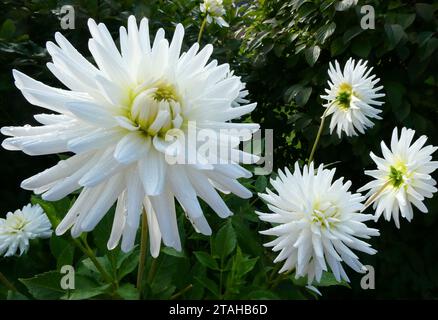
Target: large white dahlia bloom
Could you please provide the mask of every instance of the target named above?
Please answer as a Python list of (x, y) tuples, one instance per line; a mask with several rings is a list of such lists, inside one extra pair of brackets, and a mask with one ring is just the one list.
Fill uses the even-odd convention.
[(0, 218), (0, 255), (11, 256), (15, 254), (18, 250), (20, 256), (29, 249), (29, 240), (40, 238), (50, 238), (52, 233), (51, 227), (51, 223), (41, 207), (38, 205), (33, 205), (29, 204), (20, 209), (18, 209), (14, 212), (7, 213), (6, 218)]
[(358, 272), (364, 272), (365, 268), (359, 261), (358, 257), (351, 249), (357, 250), (370, 254), (377, 253), (370, 245), (358, 238), (368, 239), (379, 234), (378, 229), (368, 228), (364, 222), (373, 219), (374, 216), (360, 213), (363, 197), (359, 194), (354, 194), (348, 191), (351, 185), (350, 181), (343, 183), (343, 177), (333, 182), (335, 170), (324, 169), (322, 164), (316, 171), (313, 164), (304, 167), (302, 173), (297, 161), (293, 175), (286, 167), (284, 172), (279, 170), (278, 177), (270, 181), (277, 194), (268, 189), (265, 194), (258, 194), (266, 202), (271, 213), (257, 213), (260, 219), (273, 224), (273, 228), (260, 232), (266, 235), (275, 236), (275, 239), (264, 245), (273, 248), (272, 250), (279, 253), (274, 262), (285, 262), (279, 272), (295, 270), (295, 278), (307, 276), (309, 286), (315, 280), (319, 282), (324, 271), (331, 270), (338, 282), (342, 279), (350, 281), (342, 266), (342, 261)]
[[(175, 197), (198, 232), (208, 235), (212, 232), (196, 197), (202, 198), (221, 218), (232, 214), (215, 189), (233, 193), (243, 198), (251, 197), (251, 192), (238, 183), (238, 178), (251, 176), (249, 172), (239, 165), (239, 161), (256, 161), (256, 158), (239, 150), (239, 141), (249, 139), (251, 134), (239, 134), (240, 129), (252, 133), (258, 129), (258, 125), (249, 123), (242, 124), (228, 122), (252, 111), (257, 104), (239, 105), (244, 87), (239, 77), (232, 75), (227, 64), (218, 65), (216, 60), (208, 62), (214, 48), (207, 44), (201, 51), (197, 42), (186, 52), (180, 54), (185, 30), (181, 24), (177, 24), (171, 43), (167, 40), (163, 29), (159, 29), (151, 43), (147, 19), (143, 18), (138, 29), (135, 17), (128, 18), (128, 28), (120, 27), (120, 52), (106, 27), (90, 19), (88, 24), (92, 37), (89, 41), (89, 48), (97, 67), (84, 58), (59, 32), (55, 34), (56, 44), (48, 41), (47, 48), (54, 61), (47, 65), (50, 70), (69, 90), (50, 87), (14, 70), (15, 83), (30, 103), (57, 113), (35, 115), (41, 126), (5, 127), (0, 132), (13, 137), (4, 140), (3, 147), (9, 150), (21, 150), (30, 155), (72, 152), (76, 155), (22, 182), (22, 187), (42, 195), (43, 199), (55, 201), (80, 188), (84, 189), (55, 231), (59, 236), (71, 228), (72, 236), (77, 237), (83, 232), (92, 231), (112, 205), (117, 202), (113, 226), (108, 243), (108, 249), (116, 248), (120, 240), (123, 252), (133, 248), (142, 210), (146, 211), (149, 229), (151, 254), (157, 257), (162, 239), (165, 245), (181, 250), (174, 201)], [(197, 144), (185, 143), (190, 126), (196, 133), (202, 130), (217, 133), (215, 142), (225, 151), (216, 154), (220, 161), (212, 162), (199, 154)], [(188, 154), (192, 161), (182, 163), (172, 160)]]
[(424, 146), (428, 138), (424, 135), (414, 141), (413, 140), (415, 133), (413, 129), (401, 128), (400, 138), (398, 135), (398, 129), (394, 128), (392, 135), (390, 149), (386, 145), (382, 140), (381, 145), (383, 158), (378, 157), (371, 152), (370, 155), (377, 166), (377, 170), (368, 170), (364, 172), (375, 179), (358, 190), (363, 191), (368, 190), (367, 197), (374, 198), (375, 219), (378, 220), (382, 213), (387, 221), (393, 219), (398, 229), (400, 227), (399, 214), (410, 222), (413, 217), (413, 211), (412, 204), (421, 211), (427, 213), (428, 211), (423, 202), (426, 198), (431, 198), (437, 190), (435, 180), (429, 175), (438, 168), (438, 161), (432, 161), (432, 155), (438, 148), (430, 145)]
[(379, 92), (384, 86), (376, 86), (380, 80), (375, 75), (371, 75), (373, 68), (367, 68), (367, 62), (361, 60), (357, 62), (351, 58), (346, 63), (342, 71), (339, 64), (336, 60), (334, 67), (331, 62), (328, 72), (330, 79), (328, 82), (329, 88), (325, 90), (327, 94), (320, 97), (326, 101), (323, 107), (327, 108), (325, 112), (326, 115), (332, 115), (330, 125), (330, 134), (334, 131), (335, 127), (339, 138), (344, 131), (348, 137), (357, 135), (356, 130), (363, 134), (367, 128), (373, 127), (374, 123), (369, 119), (381, 119), (380, 114), (381, 110), (372, 106), (380, 107), (384, 103), (377, 100), (386, 95)]

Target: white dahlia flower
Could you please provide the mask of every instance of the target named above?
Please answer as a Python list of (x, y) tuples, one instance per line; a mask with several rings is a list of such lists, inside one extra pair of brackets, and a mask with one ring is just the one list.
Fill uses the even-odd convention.
[(329, 88), (325, 90), (327, 94), (320, 97), (328, 102), (323, 105), (326, 108), (325, 115), (332, 115), (330, 126), (330, 134), (336, 129), (338, 135), (340, 138), (343, 130), (347, 136), (352, 136), (357, 135), (356, 130), (363, 134), (367, 128), (371, 127), (375, 124), (369, 118), (380, 119), (381, 110), (372, 106), (383, 106), (383, 102), (376, 100), (386, 95), (378, 92), (384, 87), (382, 86), (375, 87), (380, 80), (374, 75), (370, 75), (373, 68), (367, 68), (367, 62), (361, 60), (357, 63), (351, 57), (345, 65), (342, 72), (339, 63), (335, 60), (335, 67), (331, 62), (328, 72), (330, 79), (328, 82)]
[(284, 174), (280, 169), (276, 179), (270, 182), (278, 194), (267, 189), (265, 194), (258, 194), (266, 202), (271, 213), (257, 213), (260, 219), (273, 224), (272, 228), (260, 233), (277, 237), (272, 241), (264, 245), (273, 248), (274, 252), (280, 251), (274, 262), (285, 262), (279, 272), (295, 270), (295, 278), (307, 276), (309, 286), (315, 278), (319, 283), (323, 272), (330, 270), (338, 281), (349, 280), (341, 264), (342, 260), (357, 272), (364, 272), (365, 268), (359, 261), (352, 249), (358, 250), (370, 254), (375, 254), (376, 250), (372, 249), (369, 244), (357, 238), (368, 239), (379, 234), (378, 229), (368, 228), (363, 222), (373, 219), (374, 216), (360, 213), (363, 197), (359, 194), (353, 194), (348, 191), (351, 185), (350, 181), (343, 183), (343, 177), (333, 182), (335, 170), (324, 169), (322, 164), (316, 171), (312, 163), (301, 172), (297, 161), (293, 175), (286, 167)]
[(29, 247), (29, 240), (40, 238), (50, 238), (52, 233), (51, 224), (48, 218), (45, 214), (42, 208), (38, 205), (33, 206), (29, 204), (22, 208), (22, 210), (17, 209), (14, 213), (10, 212), (6, 214), (6, 219), (0, 218), (0, 255), (11, 256), (15, 254), (19, 250), (19, 255), (21, 255), (27, 251)]
[(377, 170), (369, 170), (364, 172), (375, 179), (358, 190), (361, 191), (369, 190), (366, 196), (369, 197), (369, 202), (374, 202), (373, 207), (376, 211), (375, 216), (376, 221), (383, 214), (387, 221), (393, 218), (398, 229), (400, 227), (399, 218), (399, 213), (410, 222), (413, 217), (413, 209), (411, 203), (421, 211), (427, 213), (428, 211), (423, 202), (425, 198), (431, 198), (437, 190), (436, 186), (436, 181), (429, 175), (438, 168), (438, 161), (432, 161), (432, 155), (438, 148), (430, 145), (424, 146), (427, 140), (426, 136), (422, 136), (413, 142), (415, 131), (411, 129), (402, 128), (400, 138), (398, 136), (398, 129), (394, 128), (392, 135), (390, 149), (386, 145), (382, 140), (381, 145), (383, 158), (378, 157), (371, 152), (370, 155), (377, 166)]
[(204, 0), (200, 5), (200, 9), (202, 13), (206, 14), (206, 17), (209, 24), (213, 21), (214, 21), (221, 27), (229, 27), (229, 25), (223, 18), (226, 12), (223, 5), (223, 1), (221, 0)]
[[(77, 200), (56, 229), (58, 236), (71, 228), (73, 238), (94, 229), (113, 204), (117, 202), (113, 226), (108, 243), (108, 249), (116, 248), (121, 238), (121, 250), (128, 251), (133, 248), (142, 210), (146, 210), (150, 239), (150, 247), (153, 257), (159, 254), (161, 238), (165, 245), (181, 250), (175, 210), (174, 197), (178, 200), (197, 231), (210, 236), (211, 231), (197, 198), (201, 198), (222, 218), (232, 214), (216, 190), (233, 193), (244, 198), (251, 198), (251, 192), (238, 183), (237, 178), (252, 176), (249, 172), (240, 166), (238, 162), (255, 162), (258, 158), (238, 150), (240, 141), (249, 139), (259, 125), (250, 123), (234, 123), (228, 122), (252, 111), (257, 104), (236, 105), (235, 99), (241, 99), (242, 83), (238, 77), (230, 75), (229, 64), (218, 65), (216, 59), (208, 63), (213, 50), (212, 45), (206, 45), (201, 51), (197, 42), (186, 52), (180, 54), (184, 33), (183, 25), (177, 24), (171, 43), (167, 40), (163, 29), (159, 29), (152, 43), (149, 36), (148, 20), (143, 18), (138, 29), (135, 17), (128, 18), (128, 28), (120, 27), (120, 52), (104, 24), (97, 24), (91, 19), (87, 22), (92, 36), (89, 47), (97, 67), (84, 58), (59, 32), (54, 35), (57, 43), (47, 42), (47, 48), (54, 61), (47, 67), (69, 90), (50, 87), (14, 70), (15, 83), (29, 102), (57, 113), (35, 115), (36, 120), (43, 126), (3, 127), (1, 133), (14, 137), (3, 140), (3, 147), (9, 150), (21, 150), (30, 155), (37, 155), (72, 152), (76, 155), (24, 181), (22, 187), (42, 195), (44, 200), (54, 201), (62, 198), (79, 188), (83, 188)], [(186, 154), (184, 139), (191, 127), (197, 132), (206, 130), (214, 134), (222, 152), (217, 152), (218, 161), (212, 162), (198, 153), (199, 148), (189, 141)], [(169, 165), (187, 154), (192, 161)], [(240, 135), (240, 128), (251, 134)]]

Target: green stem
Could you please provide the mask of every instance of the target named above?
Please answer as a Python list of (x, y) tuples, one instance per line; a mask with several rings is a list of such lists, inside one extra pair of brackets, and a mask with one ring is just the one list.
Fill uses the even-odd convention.
[(198, 37), (197, 41), (199, 45), (202, 37), (202, 35), (203, 34), (207, 21), (207, 16), (205, 16), (203, 20), (199, 31)]
[(259, 199), (259, 197), (257, 196), (255, 196), (255, 199), (251, 201), (249, 205), (250, 205), (251, 208)]
[(270, 289), (273, 289), (277, 287), (282, 281), (286, 279), (285, 274), (282, 273), (278, 275), (276, 279), (275, 279), (270, 287)]
[(114, 284), (114, 282), (110, 275), (108, 274), (97, 259), (93, 251), (88, 245), (87, 241), (83, 241), (83, 245), (78, 239), (73, 239), (74, 244), (89, 258), (95, 266), (98, 271), (107, 283), (112, 284)]
[(219, 289), (219, 293), (220, 297), (218, 298), (223, 299), (222, 291), (223, 277), (223, 257), (221, 257), (220, 266), (220, 274)]
[(142, 217), (141, 236), (140, 253), (138, 270), (137, 275), (137, 282), (136, 286), (140, 294), (140, 299), (142, 296), (143, 286), (143, 279), (145, 264), (147, 253), (148, 232), (148, 228), (146, 212), (144, 211), (143, 210)]
[(18, 292), (18, 291), (14, 285), (6, 278), (2, 272), (0, 272), (0, 282), (9, 290), (13, 291)]
[(185, 293), (191, 289), (192, 289), (193, 285), (191, 284), (189, 284), (189, 285), (177, 293), (171, 296), (170, 300), (174, 300), (179, 297), (183, 295)]
[(112, 277), (114, 280), (115, 286), (117, 290), (119, 288), (119, 284), (117, 270), (117, 262), (115, 257), (113, 253), (111, 252), (109, 252), (108, 255), (111, 265), (112, 273)]
[(152, 283), (153, 280), (155, 276), (157, 269), (157, 259), (154, 258), (152, 261), (151, 266), (149, 270), (148, 276), (147, 279), (148, 283)]
[(277, 263), (272, 270), (271, 273), (268, 278), (268, 283), (272, 283), (274, 279), (278, 274), (278, 272), (281, 266), (281, 264)]
[(333, 104), (333, 103), (329, 106), (327, 107), (323, 114), (321, 118), (321, 121), (316, 138), (311, 151), (308, 161), (308, 165), (310, 165), (314, 158), (314, 155), (318, 145), (323, 129), (326, 116), (328, 111), (331, 107)]
[(291, 271), (290, 270), (282, 273), (277, 273), (277, 276), (274, 280), (274, 278), (271, 279), (271, 285), (269, 287), (270, 289), (274, 289), (275, 288), (284, 280), (288, 279), (288, 277)]
[[(112, 284), (114, 289), (117, 289), (118, 287), (117, 277), (112, 278), (105, 270), (97, 259), (92, 249), (89, 245), (86, 239), (86, 237), (81, 237), (77, 239), (75, 238), (70, 238), (74, 245), (76, 245), (92, 262), (102, 277), (107, 283)], [(55, 229), (58, 225), (60, 220), (52, 220), (51, 222)]]

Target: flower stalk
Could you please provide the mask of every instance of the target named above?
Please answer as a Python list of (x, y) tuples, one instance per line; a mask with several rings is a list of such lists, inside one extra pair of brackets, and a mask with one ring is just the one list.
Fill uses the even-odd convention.
[(2, 272), (0, 272), (0, 283), (1, 283), (9, 290), (16, 292), (18, 292), (18, 291), (14, 285), (6, 278)]
[(142, 297), (143, 287), (143, 280), (145, 264), (147, 254), (147, 250), (148, 244), (147, 246), (148, 238), (148, 227), (147, 218), (145, 210), (143, 210), (142, 217), (141, 234), (140, 253), (138, 270), (137, 277), (137, 281), (136, 286), (140, 294), (140, 298)]
[(115, 286), (115, 282), (114, 281), (111, 277), (105, 270), (98, 260), (97, 259), (93, 251), (86, 242), (87, 241), (83, 241), (83, 243), (77, 239), (73, 239), (73, 243), (90, 259), (102, 277), (107, 283), (112, 284)]
[(207, 23), (207, 16), (205, 16), (201, 24), (200, 30), (199, 31), (197, 40), (198, 44), (200, 44), (200, 40), (201, 41), (204, 30)]
[(158, 264), (157, 265), (157, 260), (155, 257), (152, 261), (151, 266), (149, 270), (147, 279), (150, 284), (153, 280), (155, 276), (157, 270)]
[(324, 126), (325, 119), (328, 111), (330, 109), (334, 102), (332, 102), (332, 104), (328, 107), (326, 109), (323, 114), (321, 118), (321, 122), (312, 148), (308, 161), (308, 166), (313, 161), (316, 150), (319, 143), (319, 142)]
[(194, 285), (190, 284), (189, 285), (180, 291), (171, 296), (170, 300), (174, 300), (181, 296), (187, 292), (194, 287), (192, 286)]

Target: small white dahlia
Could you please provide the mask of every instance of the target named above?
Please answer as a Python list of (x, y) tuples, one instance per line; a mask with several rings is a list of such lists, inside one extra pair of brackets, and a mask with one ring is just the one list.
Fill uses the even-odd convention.
[(221, 0), (204, 0), (200, 5), (200, 9), (202, 13), (206, 14), (207, 22), (211, 24), (213, 20), (214, 21), (221, 27), (229, 27), (229, 25), (223, 18), (226, 12), (223, 5), (223, 1)]
[[(50, 87), (14, 70), (15, 83), (30, 103), (57, 113), (35, 115), (41, 126), (3, 127), (1, 132), (12, 137), (4, 140), (2, 146), (9, 150), (20, 150), (30, 155), (38, 155), (68, 152), (76, 153), (72, 157), (22, 182), (22, 187), (42, 195), (43, 200), (56, 201), (78, 189), (83, 188), (78, 198), (55, 231), (59, 235), (70, 229), (73, 237), (92, 230), (106, 214), (113, 204), (117, 202), (113, 226), (108, 243), (109, 250), (115, 248), (121, 239), (121, 249), (126, 252), (133, 248), (141, 214), (144, 208), (147, 215), (151, 254), (157, 257), (162, 239), (165, 245), (181, 250), (174, 200), (176, 198), (197, 231), (210, 236), (211, 230), (197, 198), (203, 199), (221, 218), (232, 214), (216, 190), (231, 192), (243, 198), (251, 198), (251, 192), (241, 185), (237, 179), (252, 176), (238, 162), (255, 162), (257, 158), (238, 149), (240, 141), (248, 140), (259, 125), (251, 123), (231, 123), (230, 121), (250, 112), (256, 107), (255, 103), (242, 105), (244, 87), (239, 77), (232, 75), (228, 64), (218, 65), (216, 59), (208, 63), (213, 50), (212, 45), (206, 45), (201, 51), (197, 42), (186, 52), (180, 54), (185, 30), (181, 24), (177, 24), (171, 43), (167, 40), (163, 29), (158, 30), (152, 43), (149, 36), (148, 20), (143, 18), (138, 29), (135, 17), (128, 18), (128, 28), (120, 27), (120, 52), (106, 27), (89, 19), (88, 24), (92, 37), (89, 41), (89, 48), (97, 67), (86, 59), (59, 33), (54, 34), (57, 44), (48, 41), (47, 48), (53, 59), (48, 68), (69, 90)], [(207, 130), (216, 138), (215, 142), (222, 149), (216, 155), (219, 161), (209, 161), (198, 152), (201, 147), (190, 142), (189, 128), (196, 133)], [(184, 162), (172, 161), (188, 155), (194, 161)], [(241, 135), (241, 130), (250, 133)]]
[(6, 219), (0, 218), (0, 255), (4, 255), (5, 257), (15, 255), (19, 249), (19, 255), (21, 255), (27, 251), (29, 247), (29, 240), (40, 238), (48, 238), (52, 236), (51, 224), (48, 218), (40, 206), (28, 204), (21, 209), (17, 209), (14, 213), (10, 212), (6, 214)]
[(324, 169), (322, 164), (316, 171), (312, 162), (301, 171), (297, 161), (293, 175), (286, 167), (284, 173), (280, 169), (276, 180), (272, 179), (271, 183), (278, 195), (267, 188), (266, 194), (258, 194), (266, 202), (271, 213), (257, 213), (260, 219), (272, 224), (273, 228), (260, 232), (263, 234), (277, 237), (272, 241), (264, 245), (272, 248), (274, 252), (280, 251), (274, 262), (285, 262), (279, 272), (295, 270), (295, 278), (307, 276), (309, 286), (315, 279), (319, 282), (324, 271), (331, 271), (338, 281), (344, 280), (350, 281), (341, 264), (342, 261), (359, 273), (366, 270), (352, 249), (358, 250), (370, 254), (375, 254), (376, 250), (372, 249), (370, 245), (358, 238), (368, 239), (379, 234), (378, 229), (368, 228), (364, 222), (373, 219), (374, 216), (360, 213), (363, 197), (359, 194), (353, 194), (348, 191), (351, 185), (350, 181), (343, 183), (343, 177), (333, 182), (335, 170)]
[(378, 92), (384, 87), (375, 85), (381, 80), (374, 75), (370, 75), (373, 68), (368, 68), (366, 61), (359, 60), (357, 63), (351, 57), (345, 65), (342, 72), (339, 63), (335, 60), (335, 67), (331, 62), (328, 72), (330, 79), (328, 82), (329, 88), (325, 90), (327, 94), (320, 97), (328, 102), (323, 105), (326, 109), (325, 116), (332, 115), (330, 126), (330, 134), (335, 128), (340, 139), (343, 130), (347, 136), (353, 136), (357, 135), (356, 130), (363, 134), (367, 128), (373, 127), (374, 123), (369, 119), (382, 119), (379, 115), (381, 110), (372, 106), (382, 106), (383, 102), (376, 100), (386, 95)]
[(369, 190), (366, 196), (374, 202), (373, 207), (375, 210), (375, 220), (377, 221), (383, 213), (386, 220), (389, 221), (393, 218), (397, 228), (400, 228), (399, 213), (410, 222), (413, 217), (413, 211), (412, 204), (424, 213), (429, 212), (423, 202), (425, 198), (431, 198), (437, 190), (435, 180), (429, 175), (438, 168), (438, 161), (432, 161), (432, 155), (438, 148), (430, 145), (424, 146), (428, 138), (424, 135), (413, 142), (415, 131), (411, 129), (402, 128), (400, 138), (398, 136), (398, 129), (394, 128), (392, 135), (390, 149), (386, 145), (382, 140), (381, 145), (383, 158), (378, 157), (371, 152), (370, 155), (377, 166), (377, 170), (368, 170), (364, 172), (375, 179), (359, 189), (359, 192)]

